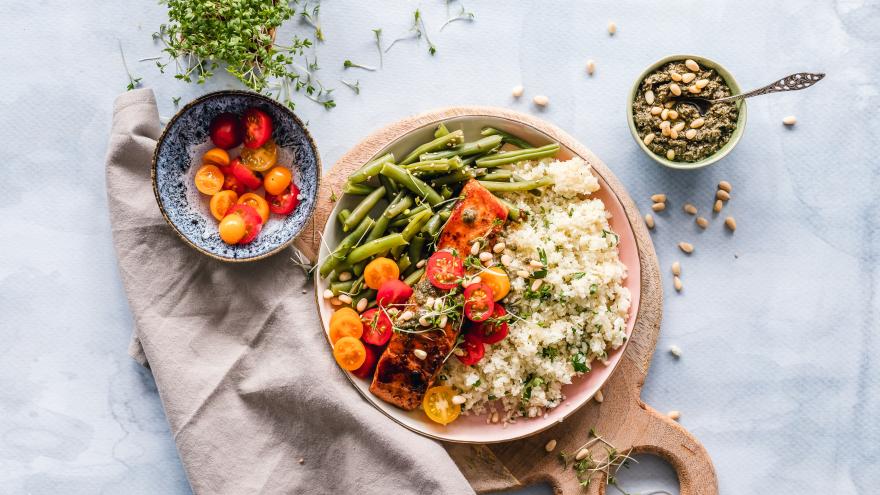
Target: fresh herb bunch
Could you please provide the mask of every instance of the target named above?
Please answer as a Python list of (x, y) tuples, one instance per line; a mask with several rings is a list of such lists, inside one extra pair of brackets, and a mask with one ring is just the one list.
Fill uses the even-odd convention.
[[(293, 93), (303, 91), (306, 97), (321, 104), (327, 109), (336, 105), (331, 96), (332, 89), (326, 89), (314, 75), (318, 68), (316, 59), (310, 61), (305, 51), (313, 45), (310, 39), (294, 35), (289, 46), (274, 43), (275, 30), (296, 14), (296, 9), (287, 2), (268, 2), (264, 0), (162, 0), (168, 7), (169, 22), (162, 25), (153, 38), (164, 43), (163, 52), (169, 57), (168, 61), (157, 60), (156, 64), (162, 72), (173, 62), (176, 78), (188, 82), (205, 83), (221, 66), (252, 90), (271, 96), (294, 108)], [(323, 40), (323, 34), (316, 23), (318, 8), (314, 6), (310, 11), (307, 2), (302, 15), (315, 26), (316, 37)]]

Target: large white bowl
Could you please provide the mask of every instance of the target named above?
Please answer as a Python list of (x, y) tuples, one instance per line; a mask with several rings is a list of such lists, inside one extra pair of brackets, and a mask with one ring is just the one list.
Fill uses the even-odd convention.
[[(588, 402), (603, 385), (623, 356), (625, 345), (610, 353), (607, 364), (593, 362), (592, 371), (573, 380), (572, 384), (562, 387), (567, 399), (544, 417), (532, 418), (521, 418), (505, 427), (500, 424), (487, 424), (486, 416), (463, 415), (453, 423), (445, 426), (432, 422), (421, 410), (404, 411), (375, 397), (369, 390), (370, 382), (347, 374), (351, 382), (367, 400), (393, 420), (405, 427), (425, 436), (440, 440), (463, 443), (494, 443), (514, 440), (535, 434), (558, 423)], [(634, 327), (640, 296), (640, 266), (634, 233), (619, 199), (600, 175), (600, 190), (594, 196), (602, 200), (611, 215), (610, 225), (620, 236), (620, 258), (629, 270), (625, 285), (632, 293), (632, 302), (626, 328), (627, 342)], [(467, 141), (479, 138), (481, 129), (490, 126), (515, 134), (536, 145), (544, 144), (553, 141), (551, 137), (526, 123), (507, 118), (474, 115), (455, 117), (442, 120), (450, 130), (463, 129)], [(319, 259), (328, 256), (328, 246), (336, 246), (344, 236), (335, 217), (344, 208), (352, 209), (362, 197), (344, 195), (336, 204), (324, 227)], [(418, 145), (432, 139), (437, 120), (402, 136), (378, 152), (375, 157), (391, 151), (397, 157), (403, 157)], [(329, 285), (328, 280), (318, 280), (315, 285), (319, 311), (325, 331), (329, 333), (329, 320), (334, 308), (320, 296)], [(574, 150), (562, 146), (558, 156), (561, 160), (574, 157)], [(384, 200), (372, 214), (374, 218), (385, 208)], [(328, 333), (328, 347), (327, 352), (331, 352)]]

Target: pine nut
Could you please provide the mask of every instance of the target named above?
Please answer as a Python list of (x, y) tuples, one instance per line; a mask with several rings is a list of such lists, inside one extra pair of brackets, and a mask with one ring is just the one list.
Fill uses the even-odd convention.
[(410, 310), (406, 310), (401, 314), (399, 318), (403, 321), (407, 321), (413, 318), (414, 316), (414, 312)]
[(665, 203), (661, 203), (657, 202), (659, 203), (654, 203), (651, 207), (653, 211), (658, 212), (665, 210), (666, 205)]
[(685, 66), (690, 70), (696, 72), (700, 70), (700, 69), (699, 65), (695, 61), (691, 59), (687, 59), (685, 62)]
[(598, 390), (594, 396), (593, 399), (598, 403), (602, 403), (604, 400), (604, 396), (601, 390)]
[(339, 299), (338, 297), (333, 297), (329, 300), (331, 305), (336, 306), (340, 306), (342, 303)]
[(727, 181), (721, 180), (718, 185), (718, 189), (724, 190), (725, 191), (729, 193), (732, 191), (732, 187), (730, 183)]
[(504, 266), (509, 266), (513, 259), (510, 255), (501, 255), (501, 264)]
[(713, 211), (717, 213), (721, 211), (723, 207), (723, 202), (719, 199), (717, 199), (714, 204), (713, 209)]
[(650, 214), (646, 214), (645, 217), (645, 221), (646, 225), (649, 229), (653, 229), (655, 226), (655, 222), (653, 216)]
[(345, 271), (340, 273), (338, 277), (339, 281), (344, 282), (348, 281), (352, 279), (352, 273), (347, 271)]
[(334, 297), (334, 294), (332, 290), (330, 289), (325, 289), (322, 294), (323, 298), (328, 300)]
[(524, 270), (520, 270), (516, 272), (516, 275), (521, 278), (528, 278), (530, 275), (528, 271)]
[(482, 262), (488, 261), (492, 259), (493, 255), (491, 253), (487, 252), (481, 252), (479, 255), (479, 260)]
[(686, 203), (683, 207), (684, 212), (685, 212), (691, 215), (696, 215), (698, 210), (695, 206), (689, 203)]
[(666, 202), (667, 198), (666, 194), (660, 193), (650, 196), (650, 199), (654, 202), (658, 203), (662, 203)]
[(498, 423), (499, 421), (499, 413), (496, 411), (492, 412), (491, 421), (493, 423)]
[(651, 143), (655, 138), (655, 134), (651, 133), (649, 133), (644, 137), (643, 141), (645, 145), (650, 145)]
[(514, 98), (518, 98), (522, 96), (524, 93), (524, 88), (521, 84), (516, 86), (511, 89), (511, 93)]
[(725, 220), (725, 226), (731, 231), (735, 231), (736, 229), (736, 223), (735, 219), (731, 216), (727, 216)]
[(653, 105), (655, 98), (653, 91), (649, 90), (645, 92), (644, 96), (646, 101), (648, 105)]
[(794, 115), (790, 115), (783, 118), (783, 124), (787, 126), (791, 126), (795, 125), (797, 120), (795, 116)]
[(612, 21), (608, 23), (607, 31), (608, 30), (609, 35), (613, 35), (617, 32), (617, 27), (615, 22)]
[(660, 116), (663, 121), (668, 120), (668, 116), (669, 110), (664, 108), (661, 112)]
[(666, 102), (664, 105), (665, 108), (670, 109), (674, 106), (674, 102), (670, 101), (671, 102)]
[(696, 74), (688, 72), (682, 75), (681, 81), (685, 83), (685, 84), (689, 84), (691, 82), (696, 78)]
[(666, 137), (670, 136), (671, 132), (671, 128), (667, 126), (668, 127), (662, 127), (661, 130), (661, 135)]
[(422, 259), (424, 260), (420, 260), (416, 265), (417, 268), (425, 267), (427, 260)]
[(724, 201), (728, 201), (730, 198), (730, 194), (726, 191), (720, 189), (716, 191), (716, 198)]
[(670, 129), (669, 132), (669, 137), (674, 140), (677, 139), (678, 139), (678, 131), (674, 129)]
[(685, 137), (689, 140), (691, 140), (695, 138), (697, 133), (698, 132), (694, 129), (688, 129), (685, 133)]
[(545, 451), (547, 452), (551, 452), (556, 449), (557, 441), (558, 440), (552, 439), (546, 443), (545, 447)]
[(421, 326), (426, 326), (424, 327), (430, 326), (430, 320), (425, 316), (421, 316), (418, 321)]
[(702, 127), (705, 123), (705, 122), (704, 118), (700, 117), (695, 119), (690, 123), (690, 127), (693, 129), (697, 129)]
[(549, 99), (547, 96), (543, 95), (537, 95), (533, 98), (533, 102), (537, 105), (543, 107), (547, 106), (549, 103)]
[(697, 217), (695, 221), (697, 225), (703, 229), (705, 229), (708, 227), (709, 223), (707, 219), (703, 217)]
[(426, 359), (427, 355), (426, 351), (425, 351), (421, 349), (417, 349), (412, 352), (417, 359), (422, 360)]
[(655, 116), (660, 115), (662, 112), (663, 108), (658, 106), (655, 106), (651, 108), (650, 113)]
[(535, 269), (539, 268), (543, 268), (544, 265), (541, 261), (532, 259), (534, 260), (530, 260), (529, 265), (531, 268), (535, 268)]
[(680, 347), (676, 345), (671, 345), (669, 348), (669, 352), (676, 358), (680, 358), (682, 351)]
[(695, 85), (692, 85), (688, 86), (688, 91), (695, 94), (700, 92), (701, 91), (700, 88)]
[(694, 250), (694, 246), (691, 244), (687, 242), (681, 242), (677, 245), (681, 250), (682, 251), (688, 254), (692, 253)]
[(544, 282), (540, 279), (535, 279), (537, 280), (534, 280), (530, 287), (532, 292), (537, 292), (541, 287), (543, 283)]
[(595, 65), (596, 65), (594, 60), (591, 59), (587, 61), (586, 70), (589, 75), (593, 75), (595, 71)]
[[(674, 160), (675, 156), (675, 152), (673, 149), (669, 149), (666, 154), (667, 159), (670, 160)], [(671, 132), (675, 132), (676, 131), (671, 131), (670, 133), (671, 135)], [(677, 134), (676, 132), (676, 136), (677, 138)]]
[(502, 242), (498, 242), (493, 246), (492, 251), (495, 253), (499, 253), (503, 252), (506, 247), (506, 244)]
[(466, 400), (463, 396), (459, 395), (454, 395), (451, 400), (454, 405), (459, 405), (463, 404), (467, 401)]
[(674, 276), (674, 287), (677, 292), (681, 292), (681, 291), (683, 287), (682, 282), (679, 276)]
[(659, 128), (662, 130), (667, 130), (671, 128), (671, 123), (668, 121), (664, 120), (664, 121), (660, 123)]
[(673, 130), (677, 132), (681, 132), (685, 127), (685, 123), (683, 122), (677, 122), (672, 128)]
[(360, 313), (364, 312), (368, 306), (368, 302), (367, 298), (361, 298), (358, 302), (356, 308), (356, 310)]
[(676, 421), (681, 417), (681, 413), (680, 412), (676, 410), (672, 410), (667, 413), (667, 417), (671, 419)]
[(674, 110), (670, 110), (668, 116), (670, 120), (674, 120), (678, 119), (679, 115), (679, 113), (678, 112)]
[(674, 276), (680, 276), (681, 274), (681, 269), (680, 262), (677, 261), (672, 264), (671, 270)]
[(351, 304), (354, 300), (347, 294), (341, 294), (337, 297), (342, 303), (347, 304)]
[(707, 79), (700, 79), (695, 82), (695, 84), (699, 89), (703, 89), (704, 88), (708, 85), (710, 81)]
[(674, 71), (670, 71), (669, 73), (670, 77), (673, 81), (678, 82), (682, 81), (682, 75)]
[(676, 96), (680, 96), (682, 92), (680, 87), (679, 85), (675, 83), (670, 83), (669, 88), (671, 93)]
[(575, 459), (579, 461), (582, 460), (587, 457), (590, 453), (590, 452), (588, 448), (584, 448), (577, 452)]

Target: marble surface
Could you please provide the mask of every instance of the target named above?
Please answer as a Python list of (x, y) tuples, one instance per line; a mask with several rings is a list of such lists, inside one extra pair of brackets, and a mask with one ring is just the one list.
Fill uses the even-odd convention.
[[(671, 197), (669, 211), (659, 214), (654, 239), (665, 276), (672, 261), (682, 261), (684, 292), (676, 294), (666, 279), (665, 320), (643, 399), (660, 410), (680, 409), (682, 424), (700, 438), (714, 458), (722, 493), (870, 493), (880, 487), (880, 368), (877, 337), (880, 236), (880, 168), (873, 152), (880, 135), (876, 57), (880, 50), (880, 4), (874, 0), (838, 0), (629, 2), (466, 2), (477, 22), (452, 24), (438, 32), (447, 10), (442, 1), (421, 1), (425, 22), (439, 52), (431, 58), (424, 43), (402, 42), (386, 55), (381, 72), (343, 71), (342, 60), (376, 63), (371, 28), (382, 27), (387, 41), (407, 31), (414, 3), (333, 1), (321, 6), (326, 42), (317, 47), (323, 81), (336, 88), (337, 108), (329, 112), (303, 99), (296, 112), (308, 122), (328, 166), (367, 133), (400, 117), (442, 106), (465, 104), (498, 105), (536, 114), (568, 130), (605, 160), (645, 211), (650, 193), (665, 192)], [(165, 18), (164, 7), (153, 2), (6, 0), (1, 5), (0, 135), (5, 148), (0, 213), (6, 238), (0, 245), (0, 490), (14, 494), (185, 493), (189, 491), (151, 376), (125, 354), (133, 322), (119, 281), (106, 210), (103, 163), (113, 99), (127, 84), (117, 45), (121, 41), (132, 71), (157, 92), (162, 116), (174, 114), (173, 97), (189, 100), (207, 90), (238, 86), (227, 77), (202, 86), (186, 85), (138, 60), (159, 53), (149, 36)], [(699, 53), (724, 63), (746, 89), (798, 70), (824, 71), (829, 77), (808, 91), (764, 97), (749, 102), (749, 126), (737, 149), (717, 165), (700, 171), (670, 171), (657, 166), (634, 145), (624, 120), (625, 93), (644, 66), (675, 51)], [(715, 217), (708, 231), (700, 232), (680, 208), (688, 200), (706, 212), (719, 179), (734, 183), (733, 199), (724, 213), (736, 216), (738, 231), (730, 235)], [(676, 490), (675, 478), (663, 463), (647, 462), (622, 478), (629, 491)], [(339, 77), (361, 80), (359, 97), (339, 83)], [(682, 239), (696, 244), (695, 254), (686, 257), (674, 246)], [(551, 105), (540, 111), (529, 100), (537, 93), (548, 95)], [(521, 102), (510, 98), (510, 87), (522, 83), (527, 91)], [(583, 69), (588, 58), (597, 60), (596, 74), (589, 78)], [(679, 361), (666, 351), (673, 343), (684, 349)], [(795, 114), (799, 123), (789, 130), (780, 119)], [(614, 38), (605, 31), (609, 19), (619, 26)], [(290, 22), (280, 36), (303, 27)], [(548, 493), (542, 486), (521, 493)]]

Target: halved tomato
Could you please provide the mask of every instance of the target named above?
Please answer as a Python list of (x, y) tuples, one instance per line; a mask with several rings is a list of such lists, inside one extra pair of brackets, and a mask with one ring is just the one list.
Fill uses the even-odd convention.
[(466, 354), (460, 356), (456, 356), (461, 362), (467, 366), (471, 366), (481, 360), (485, 353), (484, 343), (475, 334), (466, 334), (462, 343), (459, 348)]
[(457, 285), (464, 273), (463, 261), (459, 257), (448, 251), (436, 251), (428, 260), (426, 267), (426, 275), (431, 284), (440, 289), (447, 290), (451, 289)]
[(210, 137), (215, 146), (224, 149), (231, 149), (242, 143), (242, 130), (241, 123), (238, 117), (231, 113), (222, 113), (213, 119), (210, 125)]
[(222, 189), (224, 182), (224, 175), (221, 171), (220, 168), (214, 165), (202, 165), (197, 171), (195, 175), (194, 180), (197, 189), (202, 193), (208, 195), (214, 195)]
[(235, 204), (238, 199), (238, 194), (232, 190), (222, 190), (212, 196), (209, 204), (211, 213), (218, 221), (223, 219), (230, 208)]
[(461, 405), (453, 403), (453, 398), (456, 394), (452, 388), (447, 386), (436, 386), (427, 390), (423, 399), (422, 407), (429, 419), (443, 425), (449, 424), (460, 416), (461, 410)]
[(244, 165), (239, 158), (235, 158), (230, 164), (232, 175), (241, 183), (249, 189), (254, 190), (258, 189), (262, 183), (262, 178), (260, 174), (251, 170)]
[(491, 317), (487, 320), (474, 325), (470, 328), (469, 333), (473, 335), (486, 344), (494, 344), (499, 342), (507, 336), (509, 329), (507, 321), (507, 310), (500, 304), (496, 303), (493, 310)]
[(254, 193), (246, 193), (237, 200), (237, 204), (244, 204), (253, 207), (259, 214), (263, 223), (268, 221), (270, 212), (268, 202), (262, 197)]
[(487, 284), (481, 282), (472, 284), (465, 288), (464, 293), (464, 303), (463, 307), (465, 316), (470, 320), (476, 322), (481, 322), (487, 320), (492, 313), (495, 305), (494, 300), (494, 296), (491, 287)]
[(232, 167), (224, 167), (229, 170), (229, 174), (225, 174), (224, 179), (223, 190), (234, 191), (238, 197), (239, 196), (246, 192), (247, 189), (244, 184), (235, 177), (232, 173)]
[(300, 193), (298, 188), (295, 183), (291, 183), (290, 188), (279, 195), (273, 195), (266, 192), (266, 199), (269, 204), (269, 208), (271, 212), (281, 215), (287, 215), (294, 211), (300, 201), (298, 198)]
[(412, 288), (402, 281), (398, 279), (393, 279), (385, 282), (379, 289), (377, 293), (377, 301), (380, 307), (384, 307), (395, 304), (401, 304), (407, 301), (413, 292)]
[(382, 352), (370, 345), (364, 345), (365, 355), (365, 359), (362, 365), (351, 373), (356, 376), (363, 379), (368, 379), (373, 372), (377, 363), (379, 354)]
[(259, 148), (265, 144), (271, 137), (273, 130), (273, 126), (272, 121), (268, 114), (263, 111), (256, 108), (250, 108), (245, 112), (242, 120), (244, 129), (244, 135), (243, 140), (245, 147), (253, 149)]
[(393, 332), (392, 322), (386, 313), (378, 308), (371, 308), (362, 314), (360, 317), (363, 323), (363, 333), (361, 337), (365, 343), (383, 347), (389, 340)]
[[(258, 212), (251, 206), (244, 204), (236, 204), (227, 212), (227, 217), (231, 215), (238, 215), (244, 220), (245, 226), (245, 234), (236, 242), (239, 244), (246, 244), (254, 240), (260, 232), (263, 224), (262, 219)], [(224, 221), (227, 219), (224, 216)]]
[(255, 149), (246, 148), (242, 149), (240, 158), (243, 164), (254, 171), (263, 172), (273, 167), (277, 163), (278, 149), (274, 141), (269, 140), (260, 147)]

